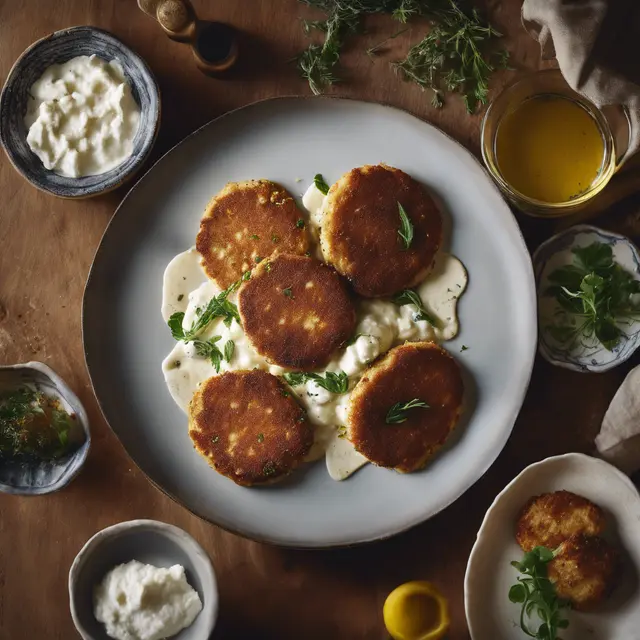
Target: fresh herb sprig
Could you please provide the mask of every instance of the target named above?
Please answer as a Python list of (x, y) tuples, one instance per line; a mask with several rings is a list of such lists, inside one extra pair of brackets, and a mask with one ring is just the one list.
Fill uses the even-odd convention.
[(435, 16), (436, 24), (424, 38), (410, 49), (405, 59), (393, 65), (404, 79), (413, 81), (423, 88), (433, 91), (432, 104), (437, 108), (444, 106), (444, 92), (456, 92), (461, 94), (468, 112), (473, 113), (479, 104), (487, 103), (489, 78), (496, 69), (508, 68), (508, 54), (505, 50), (495, 51), (492, 47), (493, 42), (502, 36), (491, 25), (482, 21), (476, 10), (464, 11), (454, 0), (450, 0), (447, 8), (437, 11)]
[(416, 398), (407, 402), (399, 402), (394, 404), (387, 413), (385, 421), (388, 424), (399, 424), (405, 422), (408, 418), (408, 411), (414, 409), (419, 408), (426, 409), (431, 407), (427, 403)]
[(217, 373), (219, 373), (221, 364), (223, 358), (223, 354), (218, 347), (216, 343), (221, 339), (221, 336), (214, 336), (206, 341), (199, 340), (197, 339), (193, 340), (193, 344), (198, 355), (205, 358), (208, 358), (215, 369)]
[(227, 299), (229, 295), (237, 290), (244, 281), (250, 279), (250, 273), (248, 270), (242, 277), (242, 278), (213, 298), (210, 301), (201, 313), (193, 322), (191, 327), (187, 330), (183, 329), (184, 312), (177, 312), (171, 315), (168, 321), (168, 325), (174, 338), (179, 341), (192, 342), (214, 319), (222, 317), (225, 324), (228, 328), (235, 319), (240, 324), (240, 316), (236, 305), (232, 303)]
[(595, 242), (585, 247), (577, 247), (572, 250), (574, 262), (553, 271), (549, 276), (550, 286), (545, 290), (544, 295), (554, 297), (560, 308), (553, 323), (545, 327), (554, 340), (571, 348), (585, 339), (595, 337), (606, 349), (611, 350), (617, 346), (624, 333), (618, 324), (640, 319), (640, 304), (634, 298), (640, 291), (640, 281), (615, 262), (611, 245)]
[(416, 306), (416, 313), (413, 318), (417, 321), (425, 321), (434, 327), (438, 327), (439, 325), (438, 320), (426, 310), (418, 293), (411, 289), (405, 289), (395, 295), (392, 299), (393, 303), (399, 306), (404, 306), (410, 304)]
[[(518, 576), (518, 582), (511, 587), (508, 595), (511, 602), (522, 605), (520, 616), (520, 626), (523, 632), (530, 637), (539, 640), (558, 640), (558, 630), (567, 628), (570, 622), (564, 616), (564, 610), (570, 605), (558, 597), (554, 586), (547, 576), (547, 565), (554, 557), (554, 552), (546, 547), (537, 546), (531, 551), (525, 554), (521, 561), (514, 561), (510, 563), (525, 577)], [(530, 618), (534, 611), (542, 622), (536, 629), (532, 628)]]
[[(433, 105), (442, 107), (444, 91), (461, 92), (468, 110), (474, 111), (478, 103), (486, 103), (489, 78), (494, 69), (506, 67), (507, 55), (505, 51), (493, 52), (492, 44), (501, 35), (487, 23), (481, 20), (476, 11), (462, 8), (462, 0), (299, 0), (308, 5), (324, 11), (327, 15), (326, 20), (304, 21), (303, 26), (307, 35), (317, 29), (325, 34), (323, 44), (312, 44), (297, 58), (298, 68), (314, 93), (319, 93), (339, 80), (337, 72), (342, 48), (348, 36), (361, 31), (363, 17), (370, 14), (389, 13), (402, 24), (419, 15), (427, 15), (435, 24), (430, 33), (410, 50), (406, 58), (393, 66), (402, 76), (434, 92)], [(366, 53), (372, 55), (377, 51), (374, 47)]]
[(319, 191), (325, 195), (329, 194), (328, 193), (330, 188), (321, 174), (316, 174), (314, 177), (314, 183), (316, 187)]
[(403, 244), (405, 250), (409, 250), (414, 237), (414, 227), (404, 208), (400, 202), (398, 202), (398, 206), (400, 221), (400, 226), (398, 230), (398, 234)]
[(293, 387), (301, 385), (309, 381), (313, 381), (320, 387), (334, 394), (345, 394), (348, 390), (349, 382), (347, 374), (343, 371), (337, 372), (326, 372), (324, 377), (320, 374), (316, 373), (300, 372), (285, 373), (283, 376), (286, 382)]

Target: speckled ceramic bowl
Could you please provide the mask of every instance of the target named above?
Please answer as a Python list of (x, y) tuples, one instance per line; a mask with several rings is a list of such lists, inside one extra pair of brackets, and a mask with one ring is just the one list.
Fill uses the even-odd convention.
[(91, 440), (87, 415), (80, 401), (62, 379), (49, 367), (39, 362), (26, 363), (8, 366), (0, 366), (0, 390), (10, 389), (27, 385), (34, 386), (46, 394), (58, 398), (67, 412), (75, 414), (78, 423), (84, 431), (85, 441), (77, 450), (59, 459), (48, 461), (29, 460), (25, 461), (0, 460), (0, 492), (23, 495), (43, 495), (60, 490), (70, 482), (79, 472), (87, 457)]
[[(158, 86), (149, 68), (142, 58), (109, 33), (89, 26), (79, 26), (55, 32), (31, 45), (16, 62), (10, 72), (0, 96), (0, 140), (12, 164), (34, 186), (59, 197), (70, 198), (86, 198), (110, 191), (121, 185), (136, 173), (152, 149), (160, 125), (160, 98)], [(107, 61), (116, 59), (121, 63), (135, 99), (141, 109), (140, 124), (134, 140), (134, 149), (132, 155), (120, 165), (102, 174), (77, 178), (60, 176), (44, 167), (41, 161), (29, 148), (26, 141), (27, 130), (23, 120), (27, 107), (29, 89), (50, 65), (65, 62), (74, 57), (95, 54)]]
[(218, 610), (218, 595), (215, 575), (210, 559), (200, 545), (186, 532), (174, 526), (153, 520), (135, 520), (114, 525), (99, 532), (88, 541), (75, 558), (69, 573), (69, 591), (71, 614), (77, 629), (83, 640), (109, 640), (102, 624), (93, 615), (93, 589), (114, 566), (134, 560), (159, 567), (169, 567), (178, 563), (185, 568), (187, 581), (199, 594), (203, 607), (191, 626), (172, 637), (176, 640), (207, 640), (214, 629)]
[(559, 308), (558, 303), (551, 297), (544, 294), (549, 285), (548, 275), (557, 268), (571, 263), (573, 259), (572, 249), (578, 246), (583, 247), (596, 242), (611, 245), (614, 260), (625, 269), (640, 279), (640, 255), (635, 245), (626, 237), (588, 225), (579, 225), (565, 230), (543, 243), (533, 255), (533, 262), (538, 296), (539, 350), (542, 356), (554, 365), (582, 372), (604, 372), (626, 361), (640, 345), (640, 322), (632, 320), (619, 325), (624, 334), (617, 346), (609, 352), (595, 337), (589, 338), (585, 337), (573, 344), (563, 344), (554, 339), (548, 328)]

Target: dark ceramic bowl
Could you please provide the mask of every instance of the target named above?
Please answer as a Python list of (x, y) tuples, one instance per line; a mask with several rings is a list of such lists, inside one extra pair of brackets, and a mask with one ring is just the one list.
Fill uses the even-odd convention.
[(81, 402), (61, 378), (49, 367), (39, 362), (27, 362), (29, 363), (0, 367), (0, 389), (10, 389), (27, 385), (33, 386), (47, 395), (57, 398), (68, 412), (75, 414), (78, 424), (84, 432), (84, 442), (78, 449), (58, 459), (42, 461), (38, 460), (0, 460), (0, 492), (21, 495), (42, 495), (58, 491), (67, 485), (79, 472), (87, 457), (91, 440), (87, 415)]
[[(16, 62), (10, 72), (0, 96), (0, 140), (13, 166), (34, 186), (59, 197), (70, 198), (84, 198), (94, 196), (117, 188), (138, 171), (152, 149), (160, 125), (160, 98), (158, 86), (149, 68), (142, 58), (109, 33), (89, 26), (79, 26), (55, 32), (31, 45)], [(135, 100), (141, 111), (139, 128), (135, 137), (132, 155), (117, 167), (102, 174), (77, 178), (61, 176), (45, 168), (39, 158), (30, 150), (26, 141), (27, 130), (23, 120), (27, 109), (28, 93), (33, 84), (49, 66), (65, 62), (77, 56), (94, 54), (107, 61), (117, 59), (121, 64)]]

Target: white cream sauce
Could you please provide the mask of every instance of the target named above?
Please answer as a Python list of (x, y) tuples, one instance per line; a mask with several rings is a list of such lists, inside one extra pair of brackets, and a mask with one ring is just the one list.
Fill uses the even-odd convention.
[[(377, 299), (358, 299), (356, 303), (357, 323), (354, 343), (338, 351), (323, 371), (345, 371), (349, 377), (349, 392), (339, 395), (330, 393), (312, 381), (292, 389), (316, 428), (315, 442), (307, 459), (319, 459), (324, 453), (330, 476), (336, 480), (343, 480), (367, 462), (344, 436), (350, 393), (370, 363), (393, 346), (409, 341), (435, 340), (439, 342), (451, 339), (459, 332), (456, 305), (467, 284), (466, 270), (458, 258), (440, 252), (430, 276), (416, 288), (425, 306), (441, 322), (438, 328), (414, 319), (416, 312), (412, 305), (398, 306), (387, 300)], [(204, 308), (220, 290), (204, 274), (197, 251), (192, 248), (175, 257), (169, 264), (164, 275), (162, 313), (166, 322), (174, 312), (185, 312), (183, 326), (188, 329), (197, 317), (197, 308)], [(192, 345), (178, 342), (162, 364), (167, 387), (176, 402), (186, 413), (190, 401), (199, 384), (217, 373), (208, 360), (197, 355)], [(223, 361), (219, 372), (258, 368), (279, 376), (287, 371), (279, 366), (271, 365), (255, 351), (238, 323), (234, 321), (229, 328), (220, 319), (216, 319), (198, 337), (205, 340), (215, 336), (222, 336), (217, 343), (222, 351), (228, 339), (235, 342), (235, 353), (230, 363)], [(324, 195), (313, 186), (304, 194), (303, 203), (310, 213), (308, 227), (317, 243)], [(228, 299), (235, 303), (237, 294), (232, 294)]]
[(30, 97), (24, 121), (28, 129), (27, 142), (30, 148), (40, 159), (45, 167), (62, 176), (77, 177), (101, 174), (119, 165), (132, 154), (134, 138), (139, 126), (140, 110), (134, 99), (120, 63), (116, 60), (107, 62), (96, 56), (77, 56), (65, 63), (50, 65), (30, 89)]

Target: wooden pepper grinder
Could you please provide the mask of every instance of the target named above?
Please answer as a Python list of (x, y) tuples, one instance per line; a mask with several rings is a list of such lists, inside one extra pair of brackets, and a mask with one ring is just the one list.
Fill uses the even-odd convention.
[(138, 0), (139, 7), (146, 13), (156, 19), (168, 37), (178, 42), (189, 44), (191, 48), (198, 67), (203, 73), (214, 76), (222, 74), (236, 63), (238, 53), (237, 34), (232, 27), (223, 23), (199, 20), (189, 0)]

